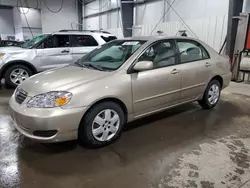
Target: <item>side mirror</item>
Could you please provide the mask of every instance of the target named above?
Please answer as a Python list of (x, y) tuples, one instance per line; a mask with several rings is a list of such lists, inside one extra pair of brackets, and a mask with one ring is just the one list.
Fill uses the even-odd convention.
[(137, 71), (138, 72), (152, 69), (153, 67), (153, 62), (151, 61), (142, 61), (138, 62), (134, 65), (133, 70)]

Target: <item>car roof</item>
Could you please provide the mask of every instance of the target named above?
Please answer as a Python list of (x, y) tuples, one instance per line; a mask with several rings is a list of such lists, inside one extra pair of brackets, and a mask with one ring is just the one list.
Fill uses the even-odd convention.
[(141, 40), (152, 41), (156, 40), (154, 41), (165, 39), (181, 39), (192, 40), (199, 41), (198, 39), (190, 37), (176, 36), (170, 36), (172, 37), (166, 36), (160, 36), (156, 35), (158, 36), (143, 36), (131, 37), (127, 37), (120, 40)]
[(174, 39), (177, 40), (175, 39), (190, 40), (195, 41), (203, 45), (203, 47), (204, 47), (209, 51), (210, 55), (211, 53), (215, 55), (215, 54), (218, 55), (218, 53), (210, 46), (204, 42), (196, 38), (181, 36), (170, 36), (172, 37), (166, 36), (161, 36), (157, 35), (155, 36), (145, 36), (131, 37), (120, 39), (116, 39), (119, 40), (144, 40), (148, 42), (146, 43), (151, 43), (156, 42), (160, 40)]
[(121, 39), (116, 39), (119, 40), (144, 40), (148, 42), (152, 42), (150, 43), (156, 42), (160, 40), (175, 39), (175, 40), (179, 39), (186, 40), (190, 40), (195, 41), (202, 44), (204, 46), (206, 46), (206, 48), (211, 48), (211, 47), (202, 41), (196, 38), (181, 36), (161, 36), (157, 35), (155, 36), (143, 36), (133, 37), (129, 37)]
[(54, 34), (60, 34), (62, 35), (71, 34), (75, 35), (73, 34), (80, 35), (84, 34), (91, 35), (96, 35), (94, 34), (100, 35), (111, 36), (115, 36), (110, 33), (103, 31), (87, 30), (83, 31), (85, 30), (81, 31), (71, 30), (60, 30), (62, 31), (58, 31), (51, 33)]

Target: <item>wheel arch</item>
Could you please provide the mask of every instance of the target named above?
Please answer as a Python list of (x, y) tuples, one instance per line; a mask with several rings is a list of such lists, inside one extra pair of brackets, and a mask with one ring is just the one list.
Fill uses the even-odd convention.
[(8, 68), (12, 66), (17, 65), (19, 64), (24, 65), (31, 69), (31, 72), (32, 70), (33, 74), (36, 74), (38, 72), (36, 68), (30, 63), (26, 61), (22, 60), (14, 60), (16, 61), (11, 61), (4, 65), (0, 71), (0, 78), (3, 78)]
[(220, 84), (222, 89), (223, 87), (223, 78), (219, 75), (214, 76), (210, 81), (215, 80), (217, 80)]
[(104, 98), (99, 100), (95, 102), (91, 105), (90, 106), (84, 114), (81, 120), (81, 122), (83, 121), (86, 115), (93, 107), (103, 102), (113, 102), (119, 105), (122, 109), (124, 113), (125, 117), (125, 122), (127, 122), (128, 115), (128, 111), (126, 105), (125, 106), (124, 102), (117, 98), (113, 97), (106, 97), (108, 98)]

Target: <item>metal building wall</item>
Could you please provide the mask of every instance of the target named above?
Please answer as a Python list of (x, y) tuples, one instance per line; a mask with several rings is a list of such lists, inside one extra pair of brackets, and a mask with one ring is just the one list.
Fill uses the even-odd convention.
[[(229, 0), (157, 0), (142, 4), (135, 4), (134, 13), (134, 20), (133, 35), (137, 36), (156, 35), (160, 29), (165, 35), (170, 36), (177, 35), (179, 30), (187, 30), (188, 36), (196, 37), (207, 43), (218, 51), (220, 48), (225, 38), (227, 30), (227, 23)], [(84, 6), (84, 16), (88, 16), (84, 20), (84, 29), (103, 29), (107, 30), (119, 37), (123, 37), (122, 28), (120, 9), (102, 14), (98, 15), (98, 12), (106, 11), (120, 6), (119, 4), (120, 0), (96, 0)], [(185, 24), (176, 13), (177, 12), (185, 22)], [(170, 7), (173, 2), (174, 10)], [(103, 6), (108, 2), (109, 2), (107, 6)], [(97, 16), (90, 16), (94, 14)]]
[(219, 51), (220, 47), (221, 47), (226, 35), (227, 31), (227, 15), (223, 15), (225, 16), (218, 16), (200, 19), (188, 20), (186, 20), (186, 22), (190, 28), (191, 28), (192, 32), (181, 22), (170, 22), (160, 23), (153, 33), (151, 33), (155, 26), (155, 24), (151, 24), (137, 25), (133, 31), (133, 35), (136, 36), (140, 36), (157, 35), (157, 31), (162, 30), (164, 35), (169, 36), (174, 36), (179, 34), (178, 31), (181, 30), (187, 30), (187, 35), (193, 37), (197, 38), (196, 37), (205, 42), (215, 49), (215, 50)]
[[(196, 37), (203, 41), (207, 43), (211, 46), (218, 51), (220, 48), (225, 38), (227, 31), (227, 24), (228, 14), (229, 0), (219, 0), (221, 1), (213, 0), (162, 0), (138, 5), (134, 7), (135, 13), (135, 23), (133, 31), (133, 35), (138, 36), (156, 35), (159, 30), (163, 31), (163, 35), (171, 36), (178, 35), (178, 30), (187, 30), (188, 36)], [(172, 7), (176, 10), (173, 10), (170, 6), (173, 3)], [(177, 12), (179, 16), (175, 13)], [(181, 20), (183, 19), (185, 23)]]
[(83, 8), (83, 15), (84, 19), (83, 21), (84, 29), (91, 29), (96, 30), (103, 29), (110, 32), (115, 35), (121, 38), (123, 36), (121, 28), (122, 27), (120, 9), (119, 10), (120, 4), (120, 0), (97, 0), (82, 6), (84, 7)]

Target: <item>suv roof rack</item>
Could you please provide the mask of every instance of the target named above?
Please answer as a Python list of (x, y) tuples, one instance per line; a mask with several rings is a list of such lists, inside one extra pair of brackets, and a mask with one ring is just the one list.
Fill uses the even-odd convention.
[(111, 34), (111, 33), (106, 31), (100, 30), (61, 30), (58, 32), (67, 32), (76, 31), (80, 32), (83, 31), (94, 32), (98, 32), (102, 33)]

